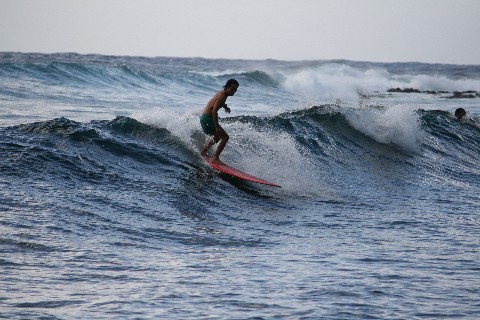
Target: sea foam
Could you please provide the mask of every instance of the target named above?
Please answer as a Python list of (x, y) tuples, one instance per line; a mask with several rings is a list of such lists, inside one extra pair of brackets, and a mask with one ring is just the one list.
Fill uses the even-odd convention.
[(309, 98), (315, 98), (320, 102), (328, 103), (339, 99), (346, 102), (355, 103), (359, 102), (359, 97), (363, 94), (367, 95), (386, 92), (389, 88), (414, 88), (423, 91), (457, 91), (478, 90), (480, 87), (480, 80), (469, 78), (470, 79), (449, 77), (442, 75), (428, 74), (416, 74), (410, 73), (397, 74), (379, 66), (371, 66), (368, 68), (361, 68), (339, 63), (327, 63), (319, 65), (300, 68), (282, 72), (282, 77), (278, 77), (278, 80), (285, 89)]
[(346, 117), (350, 124), (357, 130), (370, 137), (379, 143), (388, 144), (392, 143), (399, 146), (407, 151), (417, 153), (421, 151), (421, 145), (425, 133), (421, 127), (420, 117), (415, 111), (414, 106), (398, 105), (388, 107), (376, 107), (368, 106), (360, 108), (344, 110)]

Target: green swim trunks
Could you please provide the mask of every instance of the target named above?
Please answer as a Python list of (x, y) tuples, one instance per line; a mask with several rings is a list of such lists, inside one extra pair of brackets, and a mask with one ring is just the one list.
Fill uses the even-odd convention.
[(215, 127), (212, 115), (202, 114), (200, 118), (200, 122), (203, 130), (207, 135), (213, 135), (215, 132)]

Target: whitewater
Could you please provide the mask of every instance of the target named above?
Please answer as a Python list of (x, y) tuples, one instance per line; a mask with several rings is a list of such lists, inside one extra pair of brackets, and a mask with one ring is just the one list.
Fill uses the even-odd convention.
[[(383, 63), (340, 60), (295, 61), (82, 55), (73, 53), (47, 54), (2, 52), (0, 56), (0, 319), (478, 319), (480, 312), (480, 252), (480, 66), (415, 63)], [(215, 172), (198, 153), (206, 141), (198, 120), (205, 104), (232, 77), (241, 84), (236, 94), (227, 100), (232, 114), (220, 113), (220, 123), (231, 136), (221, 160), (237, 168), (282, 186), (278, 189), (246, 182)], [(457, 120), (453, 112), (460, 107), (467, 111), (466, 119)]]

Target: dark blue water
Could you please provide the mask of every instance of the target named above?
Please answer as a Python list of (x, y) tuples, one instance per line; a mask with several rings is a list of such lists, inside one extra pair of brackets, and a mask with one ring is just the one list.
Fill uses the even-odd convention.
[[(480, 67), (472, 66), (412, 64), (384, 64), (344, 61), (308, 61), (302, 62), (87, 56), (72, 54), (49, 55), (0, 53), (0, 319), (453, 319), (478, 319), (480, 312), (480, 269), (479, 265), (480, 213), (480, 97), (452, 99), (453, 93), (480, 90)], [(244, 182), (216, 173), (203, 161), (198, 152), (206, 140), (197, 121), (204, 104), (232, 76), (240, 82), (238, 93), (227, 101), (233, 114), (221, 114), (221, 123), (231, 137), (222, 159), (235, 167), (281, 185), (280, 189)], [(452, 114), (459, 105), (467, 110), (467, 119), (459, 121)], [(388, 92), (390, 88), (416, 88), (418, 93)]]

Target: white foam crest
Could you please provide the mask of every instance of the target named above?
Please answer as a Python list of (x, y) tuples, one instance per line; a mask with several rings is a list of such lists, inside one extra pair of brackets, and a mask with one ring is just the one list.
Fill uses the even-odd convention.
[(480, 80), (474, 79), (453, 79), (442, 76), (418, 75), (413, 76), (408, 76), (404, 79), (406, 83), (403, 83), (403, 87), (409, 87), (424, 91), (459, 91), (476, 90), (480, 90)]
[(157, 108), (153, 110), (134, 113), (131, 117), (142, 123), (160, 128), (164, 128), (184, 142), (193, 149), (195, 145), (192, 139), (192, 134), (194, 131), (199, 129), (199, 112), (183, 112), (166, 108)]
[(372, 94), (377, 92), (384, 93), (391, 88), (414, 88), (423, 91), (459, 91), (474, 90), (478, 91), (480, 88), (480, 80), (476, 79), (454, 79), (438, 75), (395, 75), (382, 68), (372, 68), (364, 70), (344, 64), (334, 63), (329, 63), (318, 66), (294, 70), (296, 71), (283, 72), (281, 77), (276, 77), (286, 90), (305, 96), (310, 99), (315, 98), (320, 101), (327, 101), (331, 102), (339, 99), (346, 102), (358, 102), (358, 93)]
[(216, 71), (191, 71), (189, 72), (207, 76), (217, 77), (229, 75), (240, 74), (248, 72), (249, 71), (238, 69), (224, 69), (226, 70)]
[(311, 157), (306, 150), (293, 139), (288, 133), (278, 132), (272, 132), (267, 128), (260, 130), (256, 129), (250, 124), (235, 122), (225, 126), (226, 131), (229, 132), (231, 138), (222, 156), (224, 160), (239, 169), (282, 186), (281, 192), (299, 196), (334, 197), (331, 190), (322, 184), (321, 179), (318, 175), (319, 170), (312, 161)]
[(372, 138), (379, 143), (387, 144), (392, 143), (397, 145), (410, 152), (419, 153), (421, 150), (421, 144), (425, 134), (421, 127), (420, 116), (415, 112), (415, 108), (411, 106), (401, 105), (397, 105), (383, 108), (368, 107), (364, 107), (357, 109), (350, 109), (345, 112), (346, 117), (349, 122), (355, 129)]
[(310, 97), (332, 100), (340, 99), (345, 100), (356, 100), (358, 97), (358, 92), (364, 92), (365, 91), (372, 92), (385, 89), (385, 81), (389, 76), (388, 71), (381, 69), (370, 69), (365, 71), (342, 64), (327, 64), (313, 68), (305, 69), (289, 74), (284, 74), (284, 80), (282, 84), (287, 90)]
[[(312, 195), (325, 197), (329, 188), (321, 188), (320, 177), (316, 176), (317, 169), (307, 154), (308, 151), (302, 149), (289, 134), (280, 132), (271, 132), (266, 128), (258, 130), (251, 124), (240, 122), (231, 122), (221, 121), (222, 126), (231, 137), (221, 156), (222, 160), (236, 168), (282, 186), (279, 192), (286, 192), (297, 195)], [(152, 111), (135, 113), (131, 117), (143, 123), (160, 128), (164, 128), (183, 141), (188, 148), (199, 154), (201, 148), (208, 138), (201, 130), (199, 122), (199, 113), (195, 112), (184, 113), (164, 108), (158, 108)], [(211, 148), (210, 153), (214, 152), (216, 145)]]

